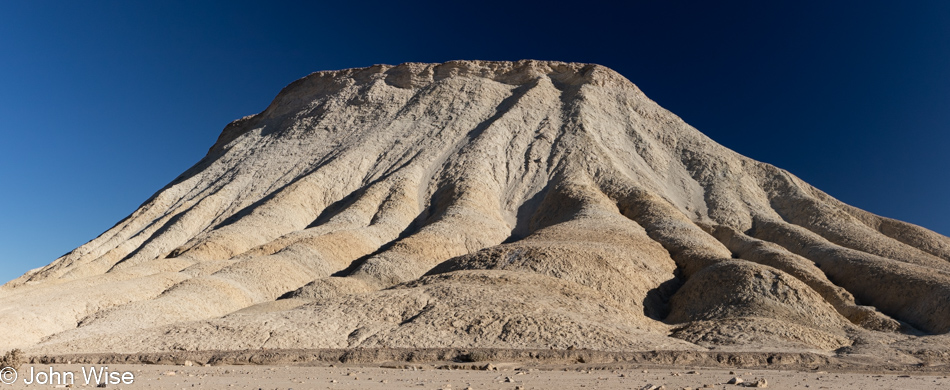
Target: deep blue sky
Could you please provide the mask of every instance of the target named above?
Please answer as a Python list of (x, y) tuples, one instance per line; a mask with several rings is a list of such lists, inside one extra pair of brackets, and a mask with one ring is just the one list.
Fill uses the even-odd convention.
[(304, 2), (144, 2), (10, 1), (0, 3), (0, 283), (47, 263), (105, 231), (202, 156), (230, 120), (262, 111), (283, 86), (314, 71), (406, 62), (439, 62), (456, 59), (516, 60), (525, 58), (600, 63), (625, 75), (653, 99), (722, 144), (752, 158), (781, 166), (843, 201), (878, 214), (908, 221), (950, 236), (950, 20), (950, 1), (796, 1), (792, 2), (632, 1), (620, 6), (588, 0), (571, 3), (540, 2), (530, 6), (513, 2), (396, 2), (310, 5)]

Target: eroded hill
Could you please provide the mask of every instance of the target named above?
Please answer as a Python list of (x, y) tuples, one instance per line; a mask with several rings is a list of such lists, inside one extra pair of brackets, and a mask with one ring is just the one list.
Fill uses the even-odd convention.
[(588, 348), (602, 350), (778, 349), (863, 352), (887, 348), (917, 351), (947, 348), (950, 325), (950, 239), (915, 225), (873, 215), (842, 203), (783, 170), (744, 157), (717, 144), (652, 101), (621, 75), (598, 65), (535, 61), (505, 62), (458, 61), (441, 64), (406, 64), (314, 73), (287, 86), (264, 112), (229, 123), (208, 155), (107, 232), (48, 265), (0, 288), (0, 333), (8, 343), (36, 353), (189, 351), (275, 348), (456, 347), (513, 348)]

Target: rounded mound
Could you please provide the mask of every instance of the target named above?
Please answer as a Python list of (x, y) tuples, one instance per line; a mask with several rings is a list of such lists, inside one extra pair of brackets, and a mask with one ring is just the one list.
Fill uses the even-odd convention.
[(775, 268), (740, 260), (722, 262), (708, 267), (694, 274), (670, 300), (671, 311), (666, 321), (673, 324), (690, 323), (673, 334), (695, 342), (710, 344), (738, 344), (778, 339), (822, 349), (835, 349), (847, 343), (846, 330), (852, 325), (817, 293), (801, 281)]

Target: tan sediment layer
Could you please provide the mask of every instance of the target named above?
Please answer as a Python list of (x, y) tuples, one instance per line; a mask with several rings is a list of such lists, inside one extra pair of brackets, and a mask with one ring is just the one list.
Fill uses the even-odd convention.
[(188, 362), (198, 365), (220, 366), (225, 365), (305, 366), (314, 365), (343, 364), (355, 366), (402, 368), (425, 363), (434, 368), (484, 370), (488, 364), (497, 365), (504, 363), (537, 367), (554, 367), (576, 369), (601, 369), (631, 367), (688, 367), (799, 370), (818, 370), (840, 372), (869, 372), (946, 373), (950, 363), (950, 353), (935, 355), (872, 356), (805, 352), (753, 352), (669, 351), (612, 352), (587, 350), (559, 350), (465, 349), (446, 348), (428, 349), (349, 349), (299, 350), (171, 352), (139, 354), (76, 354), (33, 356), (28, 360), (33, 364), (83, 364), (88, 365), (133, 364), (183, 365)]

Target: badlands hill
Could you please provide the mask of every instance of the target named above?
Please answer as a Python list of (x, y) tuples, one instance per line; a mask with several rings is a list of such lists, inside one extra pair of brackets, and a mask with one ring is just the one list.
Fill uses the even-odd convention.
[(22, 347), (29, 353), (122, 353), (290, 348), (587, 348), (601, 350), (799, 350), (868, 353), (881, 350), (944, 354), (950, 343), (950, 238), (911, 224), (880, 217), (842, 203), (783, 170), (744, 157), (717, 144), (652, 101), (622, 75), (597, 65), (537, 61), (503, 62), (458, 61), (441, 64), (406, 64), (314, 73), (287, 86), (266, 110), (227, 125), (207, 156), (98, 238), (0, 288), (0, 335), (7, 347)]

